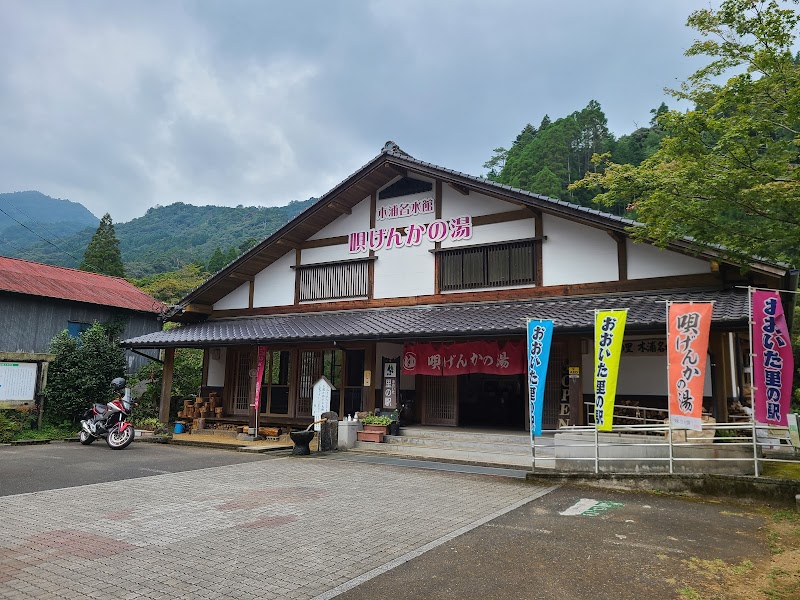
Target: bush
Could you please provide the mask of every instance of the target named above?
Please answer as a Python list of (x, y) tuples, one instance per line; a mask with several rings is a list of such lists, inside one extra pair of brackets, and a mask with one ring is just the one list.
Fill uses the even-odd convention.
[(12, 441), (23, 428), (23, 424), (16, 411), (12, 411), (0, 410), (0, 443), (7, 443)]
[(136, 429), (144, 430), (153, 431), (163, 428), (165, 426), (156, 418), (149, 417), (145, 418), (136, 418), (136, 416), (133, 420), (133, 424)]
[(106, 327), (96, 322), (90, 328), (80, 334), (79, 338), (71, 337), (66, 330), (56, 335), (50, 343), (50, 352), (57, 356), (48, 368), (48, 381), (45, 395), (47, 402), (45, 409), (51, 419), (75, 422), (92, 403), (107, 403), (111, 398), (110, 382), (113, 378), (123, 376), (125, 367), (124, 352), (110, 335)]

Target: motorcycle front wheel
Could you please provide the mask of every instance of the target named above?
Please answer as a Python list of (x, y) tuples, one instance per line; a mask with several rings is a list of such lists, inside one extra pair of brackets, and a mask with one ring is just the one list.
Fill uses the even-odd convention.
[(109, 432), (106, 439), (109, 447), (116, 450), (125, 448), (133, 441), (135, 434), (133, 426), (129, 426), (123, 431), (121, 433), (119, 424), (113, 427)]
[(94, 442), (96, 438), (92, 436), (85, 431), (81, 429), (79, 436), (79, 440), (82, 445), (88, 445)]

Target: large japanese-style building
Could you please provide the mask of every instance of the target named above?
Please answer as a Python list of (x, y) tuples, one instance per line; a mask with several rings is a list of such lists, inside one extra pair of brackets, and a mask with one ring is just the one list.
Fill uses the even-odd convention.
[[(755, 259), (744, 271), (710, 248), (698, 254), (688, 241), (676, 241), (664, 249), (630, 240), (632, 221), (422, 162), (389, 141), (376, 157), (320, 198), (315, 204), (183, 298), (167, 317), (183, 326), (126, 340), (123, 345), (136, 349), (165, 348), (165, 382), (170, 380), (174, 348), (204, 349), (203, 383), (206, 391), (216, 391), (223, 400), (225, 417), (246, 418), (254, 402), (258, 347), (268, 347), (260, 400), (260, 423), (299, 424), (312, 421), (312, 385), (324, 374), (335, 387), (330, 408), (342, 415), (405, 403), (408, 419), (427, 425), (496, 427), (524, 430), (529, 423), (524, 351), (527, 319), (553, 319), (556, 328), (549, 365), (543, 421), (545, 428), (586, 424), (592, 400), (594, 310), (629, 308), (617, 393), (617, 405), (666, 409), (666, 301), (714, 301), (703, 409), (719, 421), (727, 421), (729, 408), (744, 395), (748, 358), (748, 285), (776, 289), (797, 289), (797, 272)], [(169, 397), (168, 383), (162, 398), (162, 416)], [(789, 316), (794, 298), (785, 298)]]

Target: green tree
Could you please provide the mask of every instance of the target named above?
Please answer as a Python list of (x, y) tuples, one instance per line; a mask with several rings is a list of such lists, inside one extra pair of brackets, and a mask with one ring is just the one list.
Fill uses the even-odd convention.
[(225, 256), (225, 265), (229, 264), (238, 258), (239, 254), (238, 250), (235, 246), (231, 246)]
[(65, 330), (55, 336), (50, 342), (50, 350), (56, 357), (49, 367), (47, 387), (45, 391), (46, 403), (45, 410), (50, 420), (68, 420), (74, 422), (78, 420), (79, 416), (95, 402), (106, 403), (111, 397), (110, 381), (116, 377), (124, 376), (125, 360), (124, 352), (114, 338), (110, 336), (108, 328), (96, 321), (90, 328), (81, 333), (79, 337), (73, 337)]
[[(775, 0), (724, 0), (719, 8), (694, 11), (687, 21), (702, 36), (685, 53), (690, 56), (706, 56), (711, 60), (671, 94), (694, 105), (687, 112), (664, 111), (657, 120), (667, 132), (658, 151), (638, 166), (607, 163), (602, 171), (588, 174), (576, 187), (604, 190), (596, 199), (608, 205), (621, 204), (631, 206), (644, 226), (632, 229), (634, 235), (663, 245), (676, 238), (693, 239), (698, 245), (717, 244), (731, 257), (745, 263), (753, 256), (800, 265), (800, 167), (800, 65), (792, 53), (800, 16), (788, 3)], [(596, 164), (610, 159), (596, 156)]]
[(561, 193), (561, 182), (557, 176), (548, 167), (544, 167), (532, 179), (529, 187), (532, 192), (553, 198), (558, 198)]
[(188, 264), (180, 269), (172, 271), (130, 280), (134, 285), (146, 293), (169, 305), (175, 304), (188, 293), (202, 284), (210, 276), (204, 267), (196, 264)]
[(98, 227), (87, 247), (80, 265), (80, 270), (98, 273), (110, 276), (125, 277), (119, 244), (110, 214), (106, 213), (102, 218)]
[(216, 273), (226, 266), (226, 255), (222, 252), (221, 248), (217, 246), (214, 251), (208, 263), (208, 270), (211, 274)]
[(484, 163), (483, 167), (489, 171), (486, 176), (489, 180), (496, 181), (505, 164), (509, 151), (502, 147), (498, 147), (493, 150), (493, 155), (489, 160)]
[[(517, 137), (507, 154), (503, 169), (498, 175), (490, 178), (501, 183), (539, 193), (545, 177), (549, 196), (556, 198), (570, 197), (575, 202), (586, 205), (590, 203), (594, 193), (586, 190), (568, 191), (569, 184), (583, 176), (586, 171), (592, 168), (591, 158), (593, 154), (612, 148), (613, 138), (607, 129), (607, 120), (598, 102), (591, 100), (583, 110), (551, 122), (548, 116), (544, 117), (538, 129), (528, 124)], [(558, 194), (552, 185), (554, 175), (559, 183)]]

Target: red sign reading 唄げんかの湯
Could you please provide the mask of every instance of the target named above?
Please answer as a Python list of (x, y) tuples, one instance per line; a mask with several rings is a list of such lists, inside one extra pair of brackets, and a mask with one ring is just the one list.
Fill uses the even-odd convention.
[(525, 373), (525, 354), (524, 341), (510, 341), (503, 343), (492, 341), (473, 341), (448, 344), (425, 343), (409, 344), (404, 347), (402, 370), (403, 374), (438, 375), (446, 376), (476, 373), (503, 375), (513, 375)]

